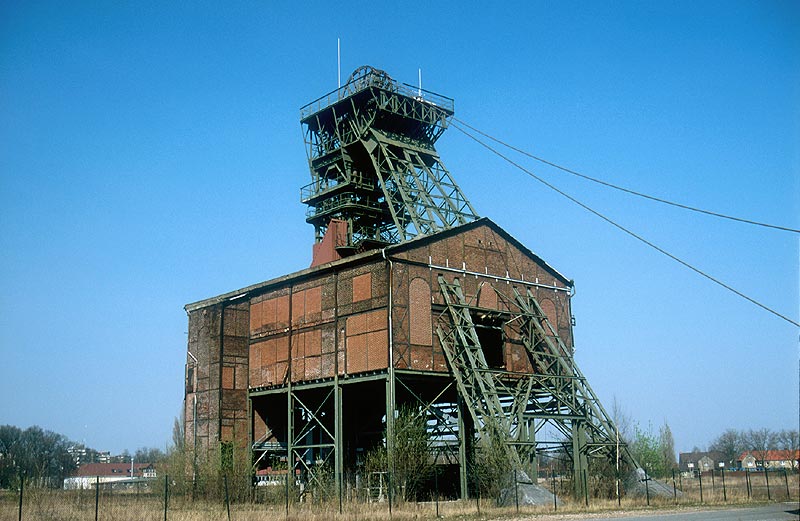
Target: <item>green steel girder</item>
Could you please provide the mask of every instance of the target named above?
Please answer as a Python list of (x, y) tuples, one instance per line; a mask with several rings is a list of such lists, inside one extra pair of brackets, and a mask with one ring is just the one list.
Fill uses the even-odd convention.
[[(615, 426), (574, 361), (571, 350), (563, 343), (530, 290), (521, 293), (514, 286), (511, 297), (492, 287), (498, 296), (498, 309), (487, 309), (467, 304), (457, 278), (450, 284), (440, 274), (438, 280), (445, 307), (437, 332), (461, 396), (480, 436), (499, 436), (509, 447), (513, 464), (518, 465), (535, 451), (556, 447), (566, 448), (573, 458), (574, 470), (580, 472), (587, 467), (589, 457), (611, 457), (617, 445)], [(531, 368), (531, 373), (488, 368), (472, 318), (473, 313), (490, 315), (502, 321), (504, 331), (523, 345)], [(562, 434), (563, 440), (525, 440), (532, 421), (534, 437), (546, 424)], [(634, 468), (638, 466), (625, 445), (620, 444), (620, 457)], [(582, 484), (576, 484), (576, 493), (582, 493)]]

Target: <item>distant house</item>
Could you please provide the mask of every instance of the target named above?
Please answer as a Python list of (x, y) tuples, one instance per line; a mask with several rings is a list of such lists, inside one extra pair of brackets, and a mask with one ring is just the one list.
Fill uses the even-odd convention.
[(155, 467), (150, 463), (89, 463), (79, 467), (73, 476), (64, 479), (64, 489), (73, 490), (94, 488), (97, 483), (106, 486), (131, 486), (138, 482), (149, 480), (157, 477)]
[(727, 462), (724, 453), (715, 451), (694, 451), (690, 453), (679, 453), (679, 467), (682, 472), (706, 472), (713, 469), (718, 470), (720, 462), (726, 468), (732, 465), (732, 462)]
[(79, 445), (74, 445), (67, 448), (67, 451), (73, 459), (73, 460), (78, 467), (88, 463), (109, 463), (111, 460), (110, 451), (99, 451)]
[(782, 468), (791, 469), (796, 469), (800, 467), (800, 450), (791, 451), (789, 450), (770, 450), (766, 451), (745, 451), (739, 457), (739, 466), (743, 469), (752, 470), (758, 468), (763, 468), (778, 469)]

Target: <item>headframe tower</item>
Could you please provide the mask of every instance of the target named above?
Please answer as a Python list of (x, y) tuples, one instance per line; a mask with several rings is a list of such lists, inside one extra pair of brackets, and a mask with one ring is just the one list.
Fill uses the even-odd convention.
[(347, 223), (346, 235), (337, 238), (335, 248), (341, 257), (358, 251), (400, 242), (476, 220), (478, 216), (441, 161), (434, 145), (446, 128), (453, 113), (453, 99), (394, 81), (386, 72), (364, 65), (355, 70), (344, 86), (312, 102), (301, 109), (301, 118), (312, 182), (301, 189), (301, 201), (308, 205), (307, 222), (314, 225), (317, 243), (322, 241), (332, 218)]
[(451, 495), (466, 498), (478, 489), (472, 478), (477, 455), (488, 441), (501, 443), (508, 457), (507, 468), (536, 476), (538, 456), (557, 452), (570, 461), (576, 498), (588, 493), (586, 477), (592, 460), (621, 461), (630, 469), (638, 466), (625, 445), (618, 440), (615, 425), (575, 363), (571, 303), (573, 283), (489, 219), (479, 217), (440, 159), (434, 146), (454, 114), (453, 99), (395, 81), (381, 70), (366, 66), (355, 70), (345, 85), (301, 108), (300, 114), (312, 182), (301, 189), (301, 199), (308, 207), (306, 221), (315, 228), (314, 261), (306, 269), (185, 306), (189, 317), (186, 400), (186, 444), (195, 450), (212, 449), (215, 443), (248, 445), (256, 472), (274, 472), (297, 473), (309, 485), (323, 488), (331, 475), (340, 498), (344, 484), (363, 470), (363, 456), (377, 447), (385, 446), (389, 468), (394, 464), (395, 419), (401, 409), (411, 409), (427, 427), (429, 456), (452, 485)]

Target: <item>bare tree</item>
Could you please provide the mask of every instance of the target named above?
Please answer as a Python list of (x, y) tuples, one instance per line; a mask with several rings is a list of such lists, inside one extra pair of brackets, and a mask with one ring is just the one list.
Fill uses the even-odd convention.
[(774, 440), (777, 450), (797, 451), (800, 447), (800, 435), (797, 430), (791, 430), (785, 429), (775, 433)]
[(774, 433), (769, 428), (761, 428), (763, 429), (752, 430), (754, 429), (749, 430), (745, 436), (746, 445), (761, 466), (765, 466), (766, 462), (767, 452), (773, 448), (775, 439)]
[(710, 445), (708, 450), (723, 453), (726, 459), (726, 463), (730, 466), (734, 466), (742, 452), (747, 449), (745, 442), (745, 438), (744, 433), (733, 428), (729, 428), (716, 438)]

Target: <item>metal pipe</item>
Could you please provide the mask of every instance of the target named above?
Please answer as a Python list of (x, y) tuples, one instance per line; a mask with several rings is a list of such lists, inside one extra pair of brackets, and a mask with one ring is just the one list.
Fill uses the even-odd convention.
[[(391, 484), (391, 474), (394, 469), (394, 423), (395, 401), (395, 384), (392, 311), (393, 297), (393, 260), (386, 255), (386, 248), (381, 248), (381, 255), (388, 265), (388, 308), (387, 312), (388, 318), (388, 353), (387, 374), (388, 378), (386, 392), (387, 438), (386, 442), (387, 448), (387, 460), (390, 479)], [(391, 509), (391, 489), (390, 491), (389, 501)]]
[[(489, 278), (500, 281), (553, 290), (556, 291), (563, 291), (572, 294), (574, 290), (569, 287), (562, 287), (527, 281), (523, 279), (517, 279), (510, 277), (485, 273), (470, 271), (463, 267), (460, 269), (447, 266), (441, 266), (430, 263), (417, 262), (405, 259), (397, 259), (397, 262), (408, 264), (417, 265), (435, 270), (453, 272), (471, 276)], [(385, 251), (381, 250), (385, 258), (391, 263), (392, 261), (385, 255)]]

